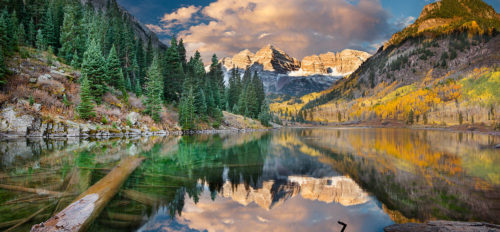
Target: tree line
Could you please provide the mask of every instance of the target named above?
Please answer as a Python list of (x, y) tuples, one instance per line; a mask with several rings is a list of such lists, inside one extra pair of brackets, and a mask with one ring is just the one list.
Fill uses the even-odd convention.
[(206, 72), (199, 51), (188, 61), (183, 41), (172, 37), (170, 45), (166, 48), (153, 46), (151, 36), (145, 41), (134, 33), (133, 23), (129, 17), (120, 10), (116, 0), (108, 0), (105, 12), (95, 9), (89, 1), (84, 5), (77, 0), (7, 0), (7, 7), (2, 10), (0, 18), (0, 85), (6, 81), (5, 76), (8, 71), (5, 66), (4, 57), (13, 55), (22, 46), (28, 46), (56, 55), (66, 63), (81, 70), (80, 84), (81, 84), (80, 103), (77, 109), (80, 118), (89, 119), (95, 116), (94, 106), (102, 103), (102, 98), (107, 92), (111, 92), (127, 102), (129, 92), (142, 97), (145, 107), (144, 113), (150, 115), (156, 122), (160, 122), (160, 116), (165, 104), (171, 104), (179, 109), (179, 124), (186, 130), (196, 129), (199, 122), (212, 122), (214, 127), (218, 127), (223, 119), (222, 111), (226, 110), (249, 117), (261, 119), (264, 124), (268, 126), (269, 111), (267, 106), (262, 82), (256, 74), (252, 76), (247, 70), (242, 79), (233, 72), (228, 88), (224, 82), (224, 72), (214, 53), (210, 70)]

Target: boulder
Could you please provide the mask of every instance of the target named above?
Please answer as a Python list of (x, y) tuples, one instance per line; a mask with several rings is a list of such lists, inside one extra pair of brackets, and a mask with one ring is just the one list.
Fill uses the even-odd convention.
[(42, 137), (46, 134), (47, 130), (47, 124), (42, 123), (42, 122), (40, 118), (36, 118), (33, 122), (31, 126), (27, 132), (27, 135), (25, 136), (32, 137)]
[(96, 126), (89, 124), (81, 124), (80, 127), (80, 132), (84, 134), (90, 134), (91, 131), (95, 131), (96, 130)]
[(1, 115), (3, 118), (4, 122), (0, 123), (1, 127), (0, 126), (0, 131), (6, 133), (13, 135), (22, 136), (26, 136), (28, 133), (29, 127), (30, 129), (35, 119), (33, 116), (29, 115), (18, 115), (14, 110), (12, 107), (8, 107), (2, 111)]
[(34, 111), (39, 112), (41, 109), (41, 104), (35, 103), (32, 105), (33, 110), (36, 110)]
[(80, 128), (79, 124), (69, 121), (67, 121), (65, 122), (66, 126), (66, 133), (67, 137), (79, 137), (80, 135)]
[(136, 112), (132, 112), (127, 115), (127, 120), (131, 122), (132, 125), (136, 125), (136, 124), (138, 121), (140, 117), (140, 114)]
[(44, 75), (40, 75), (37, 80), (38, 82), (41, 81), (48, 80), (52, 79), (52, 76), (49, 74), (42, 74)]

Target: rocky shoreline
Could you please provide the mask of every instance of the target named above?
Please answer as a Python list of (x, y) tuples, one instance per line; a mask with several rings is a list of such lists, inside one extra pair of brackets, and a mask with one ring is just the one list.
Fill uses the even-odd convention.
[(205, 134), (224, 133), (228, 132), (235, 133), (267, 130), (269, 129), (254, 129), (246, 128), (222, 127), (221, 129), (199, 130), (181, 131), (183, 130), (160, 130), (139, 124), (132, 114), (129, 119), (132, 126), (106, 125), (102, 125), (90, 123), (81, 123), (73, 121), (61, 119), (52, 119), (54, 118), (45, 119), (28, 114), (20, 114), (15, 111), (13, 107), (7, 107), (0, 112), (0, 138), (93, 138), (103, 139), (108, 138), (121, 138), (151, 136), (183, 135), (198, 134)]

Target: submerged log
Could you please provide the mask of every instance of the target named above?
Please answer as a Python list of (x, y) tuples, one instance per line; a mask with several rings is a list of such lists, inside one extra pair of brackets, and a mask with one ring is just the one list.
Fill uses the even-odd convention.
[(119, 190), (121, 186), (132, 172), (139, 166), (144, 158), (134, 157), (128, 157), (120, 162), (113, 170), (82, 194), (71, 204), (63, 210), (43, 223), (38, 224), (33, 226), (31, 231), (41, 232), (56, 231), (85, 231), (98, 216), (106, 205)]
[[(31, 196), (30, 198), (26, 198), (11, 200), (3, 203), (1, 206), (16, 204), (29, 203), (36, 202), (40, 202), (49, 201), (55, 199), (57, 199), (51, 196), (35, 197)], [(60, 199), (60, 198), (56, 198), (58, 199)], [(68, 197), (70, 196), (65, 196)], [(60, 197), (62, 198), (64, 197)]]
[(27, 222), (31, 220), (38, 215), (47, 209), (51, 207), (52, 207), (53, 204), (49, 204), (44, 207), (43, 207), (31, 215), (26, 218), (25, 218), (21, 220), (16, 224), (8, 229), (3, 232), (6, 232), (11, 231), (22, 225)]
[(36, 188), (29, 188), (20, 186), (10, 185), (0, 184), (0, 188), (8, 190), (25, 192), (38, 194), (39, 195), (51, 195), (59, 197), (61, 197), (65, 195), (63, 193), (49, 190)]
[(129, 214), (119, 213), (108, 212), (105, 214), (103, 213), (105, 217), (110, 219), (112, 220), (127, 221), (138, 222), (142, 222), (144, 218), (142, 215)]
[[(0, 229), (1, 229), (13, 226), (24, 220), (25, 219), (15, 219), (15, 220), (3, 222), (0, 223)], [(39, 221), (43, 219), (49, 218), (50, 214), (40, 214), (36, 216), (31, 220)]]
[(121, 192), (123, 197), (136, 201), (145, 205), (152, 206), (158, 205), (162, 200), (161, 198), (143, 193), (138, 191), (132, 190), (125, 190)]

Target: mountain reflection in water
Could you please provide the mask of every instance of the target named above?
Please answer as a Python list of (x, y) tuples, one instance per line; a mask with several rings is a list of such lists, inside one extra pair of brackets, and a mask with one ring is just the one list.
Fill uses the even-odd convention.
[[(433, 219), (485, 221), (499, 224), (500, 195), (500, 152), (492, 147), (500, 142), (499, 136), (439, 131), (393, 129), (285, 129), (278, 131), (235, 134), (204, 135), (160, 138), (96, 141), (64, 140), (60, 141), (27, 139), (0, 142), (0, 183), (64, 192), (68, 187), (68, 180), (76, 177), (76, 185), (70, 188), (74, 191), (81, 192), (102, 178), (121, 158), (132, 155), (143, 155), (147, 159), (129, 178), (91, 227), (92, 231), (340, 231), (342, 227), (337, 221), (345, 222), (349, 231), (382, 231), (383, 227), (398, 222), (424, 221)], [(0, 189), (0, 224), (25, 217), (47, 204), (58, 200), (53, 198), (42, 198), (39, 202), (19, 203), (33, 195)], [(17, 231), (26, 231), (32, 225), (46, 219), (51, 214), (42, 214)], [(69, 199), (58, 204), (70, 203)]]

